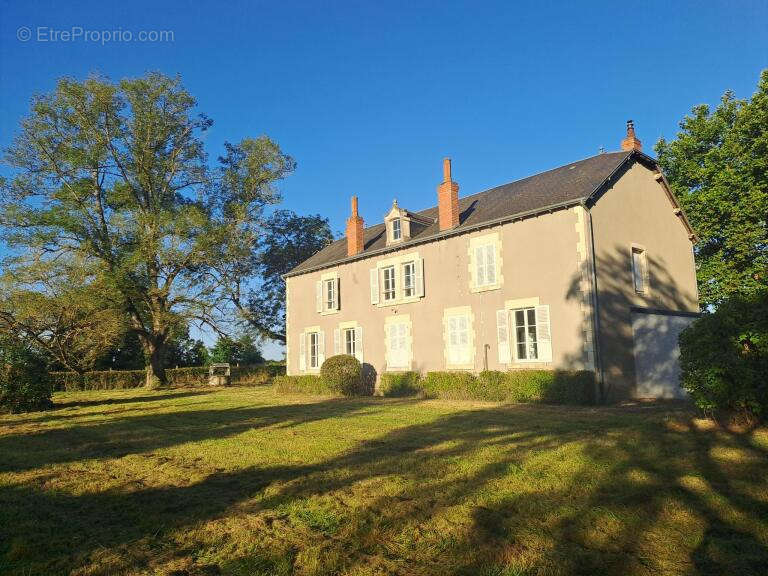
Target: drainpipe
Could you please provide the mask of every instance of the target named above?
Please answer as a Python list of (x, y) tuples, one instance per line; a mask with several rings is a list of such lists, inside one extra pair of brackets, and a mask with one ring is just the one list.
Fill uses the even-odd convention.
[(581, 203), (586, 213), (589, 225), (588, 228), (590, 249), (593, 315), (593, 352), (595, 359), (598, 384), (598, 389), (601, 402), (605, 402), (605, 384), (604, 369), (602, 359), (602, 350), (600, 342), (601, 335), (600, 328), (600, 307), (597, 276), (596, 270), (597, 266), (594, 236), (593, 223), (590, 209), (585, 202)]

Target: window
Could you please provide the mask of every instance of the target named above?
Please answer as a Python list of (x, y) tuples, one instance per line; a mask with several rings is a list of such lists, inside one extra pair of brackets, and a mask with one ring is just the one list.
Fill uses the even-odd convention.
[(403, 264), (403, 297), (412, 297), (415, 293), (415, 263), (413, 261)]
[(320, 357), (320, 338), (318, 332), (312, 332), (308, 334), (309, 344), (309, 368), (316, 369), (320, 367), (319, 359)]
[(644, 293), (647, 288), (647, 282), (648, 278), (647, 271), (647, 263), (645, 251), (644, 249), (637, 247), (632, 247), (632, 261), (633, 279), (635, 291), (639, 293)]
[(392, 240), (400, 240), (402, 236), (401, 223), (400, 218), (396, 218), (392, 220)]
[(465, 314), (448, 316), (446, 322), (446, 337), (447, 341), (446, 358), (448, 365), (459, 366), (468, 365), (473, 363), (473, 351), (471, 346), (470, 327), (470, 320), (469, 316)]
[(328, 279), (324, 281), (325, 287), (324, 294), (325, 292), (325, 310), (335, 310), (338, 308), (337, 303), (338, 299), (337, 289), (337, 279)]
[(407, 321), (386, 324), (388, 344), (387, 367), (391, 368), (407, 368), (410, 363), (410, 344), (408, 338), (409, 327)]
[(383, 275), (383, 283), (384, 285), (383, 290), (384, 300), (388, 301), (396, 299), (396, 293), (395, 270), (394, 266), (389, 266), (382, 269)]
[(517, 350), (517, 360), (535, 360), (539, 358), (538, 345), (538, 334), (535, 308), (527, 308), (513, 311)]
[(485, 244), (476, 247), (474, 252), (475, 264), (475, 279), (476, 287), (483, 287), (492, 286), (497, 283), (496, 264), (496, 244)]
[(355, 328), (348, 328), (343, 330), (344, 338), (344, 353), (349, 355), (356, 356), (356, 332)]

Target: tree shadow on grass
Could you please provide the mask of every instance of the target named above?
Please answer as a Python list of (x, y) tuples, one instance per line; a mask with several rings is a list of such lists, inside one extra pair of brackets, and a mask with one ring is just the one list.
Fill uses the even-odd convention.
[[(13, 562), (15, 549), (28, 547), (50, 562), (34, 568), (65, 571), (88, 564), (90, 574), (110, 574), (131, 569), (158, 572), (166, 565), (182, 561), (187, 574), (259, 573), (254, 566), (271, 566), (274, 573), (498, 574), (551, 573), (585, 574), (722, 573), (730, 564), (745, 574), (757, 574), (756, 563), (768, 561), (768, 550), (758, 530), (765, 517), (765, 503), (750, 495), (765, 482), (766, 457), (756, 451), (738, 468), (738, 486), (711, 456), (715, 448), (736, 446), (737, 442), (714, 431), (668, 427), (664, 409), (639, 413), (612, 409), (516, 406), (494, 406), (449, 413), (432, 421), (396, 428), (320, 463), (253, 467), (211, 474), (199, 482), (182, 486), (119, 488), (96, 493), (62, 494), (30, 483), (0, 488), (0, 510), (26, 507), (30, 514), (19, 514), (16, 522), (0, 522), (1, 541), (14, 539), (1, 526), (13, 526), (17, 541), (4, 553)], [(227, 560), (195, 559), (207, 543), (179, 543), (179, 534), (199, 533), (202, 524), (222, 518), (246, 517), (253, 550), (228, 554)], [(386, 411), (388, 404), (369, 401), (333, 401), (278, 407), (257, 417), (244, 410), (229, 411), (258, 424), (284, 421), (287, 425), (354, 414), (364, 407)], [(717, 501), (738, 511), (732, 518), (688, 480), (691, 475), (714, 487)], [(113, 565), (89, 566), (102, 549), (116, 556)], [(687, 526), (702, 533), (695, 539), (679, 531)], [(225, 530), (220, 545), (234, 550)], [(221, 418), (227, 434), (237, 427)], [(687, 516), (678, 524), (675, 513)], [(674, 414), (683, 424), (687, 415)]]
[(162, 401), (172, 399), (192, 397), (212, 394), (216, 391), (209, 389), (207, 390), (181, 391), (177, 392), (171, 391), (144, 396), (131, 396), (123, 398), (107, 398), (95, 400), (83, 400), (60, 402), (58, 401), (54, 402), (53, 409), (46, 413), (56, 415), (56, 411), (60, 409), (79, 408), (98, 406), (107, 406), (138, 403)]

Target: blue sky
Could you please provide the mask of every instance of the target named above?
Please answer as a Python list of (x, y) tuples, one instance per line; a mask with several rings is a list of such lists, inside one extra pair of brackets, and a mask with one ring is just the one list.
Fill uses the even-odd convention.
[[(330, 218), (334, 231), (343, 231), (351, 194), (359, 195), (361, 213), (369, 224), (381, 219), (394, 197), (407, 209), (422, 209), (435, 203), (443, 156), (450, 156), (462, 196), (597, 153), (600, 147), (617, 150), (626, 119), (633, 118), (647, 152), (660, 136), (674, 137), (679, 119), (697, 103), (715, 103), (726, 88), (745, 98), (754, 91), (760, 69), (768, 66), (768, 1), (551, 3), (547, 2), (206, 2), (0, 1), (0, 146), (7, 147), (34, 94), (52, 90), (58, 77), (101, 73), (115, 80), (155, 70), (178, 75), (215, 124), (207, 139), (207, 150), (214, 159), (226, 142), (267, 133), (298, 161), (297, 171), (283, 183), (284, 205), (301, 213), (320, 213)], [(100, 41), (103, 30), (137, 39), (140, 32), (171, 32), (172, 39), (153, 42)], [(74, 28), (91, 38), (53, 41), (54, 35)]]

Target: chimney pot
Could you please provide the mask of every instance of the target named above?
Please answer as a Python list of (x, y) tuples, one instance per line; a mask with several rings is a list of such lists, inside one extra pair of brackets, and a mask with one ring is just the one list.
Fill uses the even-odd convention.
[(642, 151), (642, 144), (640, 140), (636, 138), (634, 123), (631, 119), (627, 121), (627, 134), (626, 138), (622, 140), (621, 145), (621, 149), (624, 151), (635, 150)]
[(441, 231), (453, 228), (459, 225), (459, 219), (458, 196), (459, 185), (452, 180), (451, 171), (451, 162), (450, 158), (445, 158), (443, 162), (443, 181), (438, 187), (438, 211), (439, 227)]
[(351, 214), (347, 221), (346, 231), (347, 245), (347, 256), (353, 256), (362, 252), (364, 248), (364, 223), (363, 218), (358, 215), (358, 200), (357, 196), (351, 196)]

